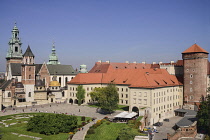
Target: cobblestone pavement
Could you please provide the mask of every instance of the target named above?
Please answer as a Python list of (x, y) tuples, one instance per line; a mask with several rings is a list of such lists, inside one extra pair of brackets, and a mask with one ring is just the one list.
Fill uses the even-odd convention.
[[(98, 119), (94, 121), (96, 121), (99, 119), (101, 119), (107, 116), (107, 117), (111, 118), (116, 115), (120, 113), (122, 111), (116, 111), (115, 113), (111, 114), (101, 114), (96, 112), (96, 108), (85, 106), (80, 106), (76, 105), (66, 104), (60, 103), (62, 104), (54, 104), (38, 105), (32, 106), (18, 107), (13, 110), (12, 108), (8, 109), (7, 108), (5, 112), (0, 112), (0, 116), (23, 113), (37, 112), (56, 113), (66, 113), (69, 115), (83, 116), (90, 117), (94, 117)], [(95, 123), (93, 122), (91, 122), (86, 125), (85, 125), (83, 130), (79, 131), (74, 135), (73, 140), (83, 140), (90, 126), (91, 126)]]
[(164, 126), (156, 127), (158, 132), (159, 133), (155, 133), (154, 136), (153, 140), (163, 140), (167, 139), (167, 133), (172, 134), (175, 132), (173, 128), (172, 128), (175, 124), (176, 123), (184, 117), (175, 116), (171, 118), (169, 118), (170, 121), (169, 122), (165, 122), (164, 120), (163, 125)]

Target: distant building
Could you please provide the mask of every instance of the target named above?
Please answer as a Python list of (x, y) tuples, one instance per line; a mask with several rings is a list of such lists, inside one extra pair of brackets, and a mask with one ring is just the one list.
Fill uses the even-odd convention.
[[(6, 57), (7, 62), (6, 67), (6, 81), (1, 85), (2, 95), (3, 101), (2, 102), (3, 106), (9, 106), (13, 105), (20, 106), (36, 104), (43, 104), (56, 101), (49, 100), (51, 91), (50, 89), (53, 81), (53, 77), (57, 75), (59, 86), (60, 92), (56, 92), (56, 94), (61, 94), (66, 96), (66, 90), (67, 82), (74, 78), (77, 73), (71, 65), (63, 65), (59, 62), (57, 57), (54, 43), (53, 44), (52, 52), (49, 58), (49, 63), (37, 64), (35, 62), (35, 57), (29, 45), (23, 55), (21, 47), (22, 43), (19, 37), (19, 31), (16, 25), (15, 25), (12, 31), (12, 37), (9, 42), (9, 48)], [(60, 101), (64, 102), (63, 97)]]

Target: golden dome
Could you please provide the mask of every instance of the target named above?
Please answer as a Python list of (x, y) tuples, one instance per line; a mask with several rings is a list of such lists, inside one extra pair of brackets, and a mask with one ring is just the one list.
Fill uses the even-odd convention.
[(57, 81), (51, 81), (49, 85), (49, 86), (53, 87), (51, 86), (56, 87), (60, 86), (60, 83)]

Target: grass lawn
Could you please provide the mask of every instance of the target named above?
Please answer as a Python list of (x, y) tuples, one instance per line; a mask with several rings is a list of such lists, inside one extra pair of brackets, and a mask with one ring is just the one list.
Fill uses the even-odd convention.
[[(29, 132), (31, 131), (26, 131), (26, 129), (27, 123), (23, 123), (24, 121), (28, 121), (30, 119), (28, 118), (15, 119), (15, 115), (17, 117), (32, 115), (37, 115), (42, 113), (25, 113), (23, 114), (17, 114), (13, 115), (3, 116), (0, 117), (0, 121), (5, 120), (7, 121), (3, 121), (7, 124), (16, 123), (18, 124), (13, 125), (8, 126), (10, 127), (4, 127), (4, 126), (2, 123), (0, 128), (0, 134), (3, 134), (2, 140), (33, 140), (33, 138), (21, 136), (19, 137), (20, 134), (37, 137), (42, 138), (44, 140), (66, 140), (68, 138), (69, 134), (67, 133), (60, 133), (56, 135), (51, 135), (49, 136), (37, 133)], [(82, 117), (78, 116), (78, 124), (80, 124), (82, 123), (81, 118)], [(13, 133), (18, 133), (18, 135), (12, 134)], [(86, 117), (86, 120), (91, 118)], [(12, 119), (13, 120), (8, 120), (8, 119)]]
[[(129, 106), (123, 105), (118, 105), (118, 109), (116, 110), (128, 111), (129, 110)], [(90, 104), (92, 105), (87, 105), (91, 107), (97, 107), (95, 108), (101, 107), (97, 104)]]
[(126, 127), (126, 124), (122, 123), (112, 123), (109, 125), (108, 125), (105, 123), (104, 123), (98, 127), (97, 128), (96, 130), (95, 128), (95, 134), (91, 135), (90, 136), (89, 138), (85, 138), (85, 140), (116, 140), (117, 136), (118, 138), (118, 133), (120, 132), (121, 128)]

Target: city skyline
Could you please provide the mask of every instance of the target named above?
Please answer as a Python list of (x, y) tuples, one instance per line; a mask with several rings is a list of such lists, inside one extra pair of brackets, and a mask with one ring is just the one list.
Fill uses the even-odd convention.
[(196, 42), (196, 43), (210, 53), (210, 42), (209, 38), (210, 32), (210, 8), (209, 10), (210, 2), (206, 0), (202, 1), (190, 0), (183, 1), (179, 0), (168, 1), (164, 0), (150, 1), (139, 1), (135, 0), (129, 1), (94, 1), (50, 1), (52, 2), (39, 0), (35, 2), (29, 1), (17, 1), (11, 0), (0, 2), (0, 16), (2, 20), (0, 24), (1, 31), (0, 38), (0, 71), (5, 71), (6, 60), (5, 59), (7, 51), (9, 47), (8, 43), (11, 36), (11, 32), (16, 22), (19, 30), (22, 43), (23, 54), (29, 44), (35, 56), (35, 63), (39, 63), (48, 62), (52, 47), (53, 41), (55, 41), (55, 46), (59, 61), (63, 64), (68, 64), (72, 65), (74, 69), (79, 68), (79, 65), (86, 64), (89, 70), (98, 60), (115, 62), (136, 61), (140, 63), (145, 60), (147, 63), (158, 62), (160, 61), (165, 62), (175, 61), (182, 58), (181, 53)]

